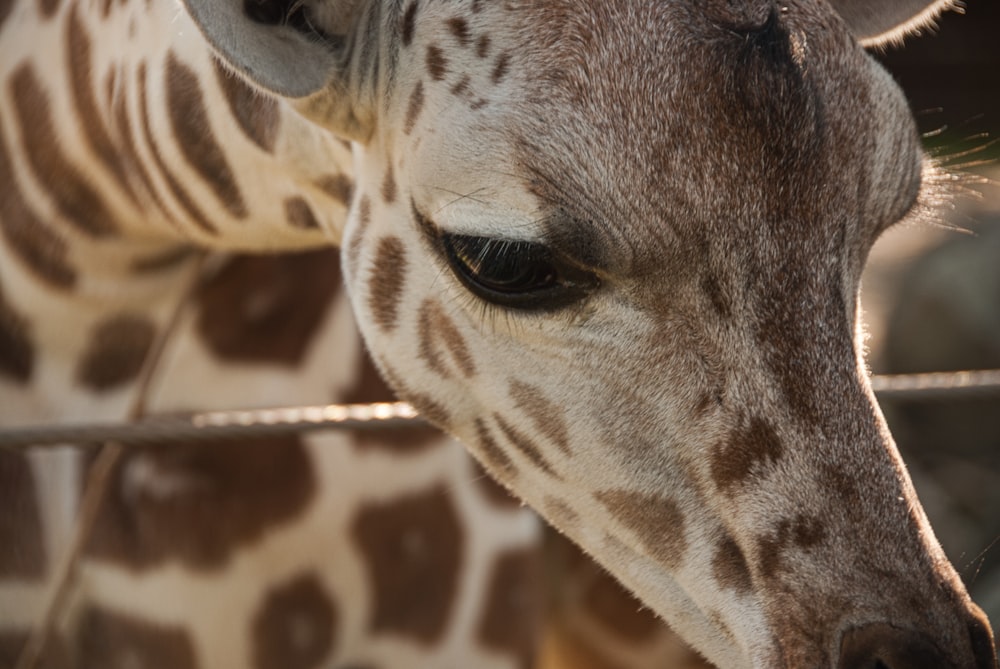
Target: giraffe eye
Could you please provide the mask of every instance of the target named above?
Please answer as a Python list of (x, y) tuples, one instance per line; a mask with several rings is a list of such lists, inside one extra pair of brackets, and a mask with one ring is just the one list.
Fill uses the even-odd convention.
[(562, 307), (584, 296), (588, 290), (596, 285), (596, 278), (591, 274), (558, 259), (546, 246), (533, 242), (451, 234), (442, 234), (441, 241), (448, 261), (454, 273), (470, 291), (486, 301), (502, 306), (523, 310), (547, 310)]

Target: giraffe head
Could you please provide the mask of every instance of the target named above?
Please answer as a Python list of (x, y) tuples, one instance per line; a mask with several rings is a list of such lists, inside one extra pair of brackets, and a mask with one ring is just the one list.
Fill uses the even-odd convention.
[(346, 280), (368, 345), (395, 389), (433, 421), (458, 436), (496, 476), (593, 555), (716, 664), (727, 667), (992, 668), (996, 662), (991, 632), (935, 540), (870, 390), (857, 336), (859, 277), (869, 248), (882, 230), (922, 207), (927, 169), (904, 98), (887, 74), (858, 45), (898, 36), (941, 10), (945, 3), (728, 0), (427, 0), (270, 3), (188, 0), (190, 11), (222, 54), (259, 86), (293, 101), (302, 114), (356, 143), (357, 184), (344, 244)]

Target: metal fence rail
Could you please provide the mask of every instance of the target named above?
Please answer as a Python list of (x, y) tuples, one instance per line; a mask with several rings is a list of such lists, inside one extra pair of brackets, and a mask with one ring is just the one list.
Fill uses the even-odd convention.
[(1000, 370), (971, 370), (967, 371), (893, 375), (876, 375), (872, 377), (871, 382), (874, 392), (882, 399), (932, 400), (937, 401), (944, 399), (963, 399), (970, 396), (1000, 394)]
[[(0, 430), (0, 448), (19, 450), (34, 447), (114, 442), (129, 445), (277, 436), (323, 430), (374, 430), (418, 425), (424, 422), (412, 406), (403, 402), (313, 406), (264, 409), (203, 412), (186, 415), (157, 416), (133, 422), (91, 423), (16, 427)], [(977, 370), (971, 371), (900, 375), (875, 375), (870, 381), (879, 398), (938, 401), (945, 399), (965, 399), (971, 396), (1000, 395), (1000, 370)]]

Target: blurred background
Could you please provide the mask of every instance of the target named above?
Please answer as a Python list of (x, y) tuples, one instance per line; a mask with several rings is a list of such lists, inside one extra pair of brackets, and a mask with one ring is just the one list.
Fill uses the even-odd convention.
[[(904, 373), (974, 369), (1000, 369), (1000, 3), (996, 0), (966, 0), (964, 14), (950, 13), (941, 20), (937, 29), (879, 56), (907, 93), (929, 152), (946, 168), (972, 175), (955, 185), (963, 193), (934, 220), (889, 229), (874, 249), (863, 283), (862, 301), (869, 334), (869, 363), (875, 373)], [(936, 533), (978, 603), (986, 610), (996, 631), (1000, 631), (1000, 393), (976, 397), (923, 400), (882, 399), (881, 403)]]

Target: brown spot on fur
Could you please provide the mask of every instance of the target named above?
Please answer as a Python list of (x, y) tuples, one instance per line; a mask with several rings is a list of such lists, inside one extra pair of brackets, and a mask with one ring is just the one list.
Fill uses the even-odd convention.
[(440, 486), (423, 493), (398, 498), (394, 501), (382, 504), (371, 504), (362, 508), (353, 524), (352, 535), (362, 553), (372, 581), (373, 610), (369, 625), (372, 632), (386, 632), (408, 637), (425, 644), (435, 643), (444, 633), (452, 611), (458, 586), (458, 579), (465, 551), (463, 534), (451, 495), (445, 487)]
[(361, 197), (359, 205), (359, 226), (362, 230), (369, 225), (371, 218), (371, 202), (367, 195)]
[(352, 199), (354, 186), (352, 180), (347, 176), (343, 174), (331, 174), (323, 177), (317, 181), (317, 186), (332, 198), (346, 207), (350, 205)]
[(395, 389), (401, 398), (408, 402), (426, 419), (431, 423), (441, 427), (445, 427), (451, 424), (451, 417), (446, 409), (427, 395), (413, 391), (402, 381), (400, 376), (386, 366), (383, 368), (384, 376), (391, 387)]
[(94, 238), (105, 238), (117, 232), (118, 226), (115, 217), (104, 200), (61, 150), (62, 144), (58, 139), (51, 114), (49, 100), (32, 66), (26, 64), (16, 69), (10, 79), (10, 89), (22, 137), (27, 148), (25, 154), (39, 184), (46, 187), (61, 215), (81, 233)]
[(392, 167), (390, 165), (385, 173), (381, 188), (381, 193), (383, 200), (386, 204), (391, 204), (396, 200), (397, 194), (397, 187)]
[(299, 229), (319, 229), (320, 225), (307, 201), (300, 196), (296, 196), (285, 199), (283, 204), (286, 218), (290, 226)]
[(476, 55), (480, 58), (484, 58), (488, 55), (491, 41), (488, 34), (483, 34), (477, 39), (476, 50)]
[(549, 462), (531, 440), (504, 420), (499, 414), (494, 413), (493, 417), (497, 425), (508, 441), (512, 445), (540, 469), (551, 476), (559, 478)]
[(723, 291), (715, 274), (708, 272), (702, 280), (702, 289), (709, 299), (709, 301), (716, 313), (721, 317), (727, 319), (731, 317), (732, 313), (732, 309), (729, 297)]
[(510, 385), (510, 392), (516, 406), (523, 411), (530, 417), (535, 428), (556, 445), (564, 454), (571, 454), (568, 435), (568, 429), (563, 418), (564, 412), (554, 403), (549, 400), (539, 388), (531, 385), (514, 380)]
[(477, 627), (477, 637), (482, 645), (490, 650), (517, 657), (521, 666), (530, 667), (535, 655), (543, 603), (541, 594), (543, 590), (540, 555), (537, 549), (520, 549), (504, 553), (497, 560), (490, 578), (486, 600), (487, 604)]
[[(869, 409), (858, 384), (853, 345), (854, 327), (848, 320), (847, 298), (842, 293), (841, 277), (820, 274), (812, 257), (799, 259), (792, 254), (781, 269), (773, 272), (772, 280), (781, 286), (761, 286), (766, 295), (782, 294), (784, 299), (758, 298), (760, 319), (757, 337), (769, 368), (777, 381), (786, 405), (802, 423), (815, 426), (826, 425), (837, 417), (829, 409), (832, 400), (829, 395), (831, 388), (851, 389), (855, 400), (864, 401), (865, 411)], [(830, 431), (843, 428), (830, 426)]]
[(0, 0), (0, 29), (2, 29), (4, 22), (8, 16), (14, 4), (14, 0)]
[(463, 97), (468, 92), (471, 82), (471, 78), (467, 75), (463, 75), (461, 79), (456, 83), (452, 87), (450, 90), (452, 94), (459, 97)]
[(207, 218), (194, 202), (190, 196), (166, 165), (152, 134), (148, 104), (146, 69), (145, 63), (141, 63), (138, 68), (137, 75), (140, 100), (140, 116), (142, 124), (143, 137), (150, 151), (157, 168), (165, 180), (173, 196), (188, 215), (193, 223), (204, 232), (213, 236), (218, 234), (218, 230)]
[(167, 626), (145, 622), (129, 616), (90, 606), (81, 614), (76, 635), (76, 667), (110, 669), (197, 669), (194, 647), (187, 633), (181, 627)]
[(625, 665), (607, 655), (612, 651), (598, 640), (591, 636), (587, 636), (582, 633), (578, 635), (574, 634), (560, 650), (560, 658), (564, 665), (573, 669), (631, 669), (631, 665)]
[(268, 256), (235, 256), (200, 285), (196, 295), (198, 333), (216, 356), (229, 361), (281, 364), (293, 367), (301, 363), (339, 290), (341, 281), (339, 255), (333, 248)]
[(853, 477), (840, 465), (824, 463), (821, 481), (840, 501), (839, 506), (852, 522), (861, 522), (864, 514), (865, 505), (861, 490), (859, 487), (857, 478)]
[[(707, 616), (711, 623), (716, 626), (725, 638), (732, 642), (736, 642), (736, 639), (732, 631), (727, 624), (722, 614), (718, 611), (708, 611)], [(700, 656), (694, 655), (695, 658), (700, 659)]]
[(316, 574), (303, 574), (284, 584), (269, 591), (264, 602), (252, 621), (251, 636), (253, 647), (253, 668), (258, 669), (312, 669), (321, 665), (330, 656), (336, 641), (339, 618), (337, 608)]
[(806, 549), (810, 548), (820, 543), (825, 538), (826, 530), (824, 523), (816, 518), (811, 518), (801, 515), (796, 518), (792, 526), (792, 540), (796, 547)]
[(416, 409), (419, 414), (433, 424), (442, 428), (446, 428), (451, 422), (451, 418), (446, 408), (426, 394), (407, 391), (404, 398)]
[(759, 538), (758, 543), (758, 565), (760, 572), (764, 577), (771, 578), (777, 573), (781, 565), (781, 552), (783, 549), (783, 545), (779, 539), (772, 535), (767, 535)]
[(555, 528), (564, 531), (576, 525), (579, 520), (579, 514), (562, 501), (553, 497), (546, 496), (543, 501), (543, 507), (544, 515)]
[[(122, 145), (116, 149), (124, 161), (124, 167), (142, 186), (144, 192), (152, 202), (153, 206), (163, 212), (167, 210), (152, 180), (144, 162), (139, 157), (135, 141), (129, 107), (129, 97), (124, 94), (115, 94), (116, 89), (110, 86), (117, 81), (117, 70), (112, 69), (109, 78), (109, 104), (113, 108), (114, 119)], [(172, 219), (168, 218), (169, 222), (173, 223)]]
[(442, 349), (464, 377), (471, 378), (475, 373), (475, 365), (462, 334), (437, 300), (427, 299), (422, 303), (418, 316), (419, 355), (432, 370), (445, 378), (452, 378), (451, 371), (441, 355)]
[(172, 129), (178, 146), (187, 162), (201, 176), (204, 183), (212, 189), (219, 201), (233, 217), (241, 219), (249, 215), (235, 177), (229, 165), (224, 152), (214, 137), (197, 76), (193, 70), (179, 61), (171, 51), (167, 57), (166, 74), (166, 103)]
[(423, 108), (424, 100), (423, 82), (418, 81), (411, 94), (408, 103), (404, 122), (403, 131), (405, 135), (410, 135)]
[(294, 519), (308, 507), (317, 486), (308, 455), (298, 436), (288, 436), (135, 447), (129, 448), (112, 473), (106, 496), (88, 543), (86, 554), (137, 568), (148, 568), (173, 559), (195, 569), (221, 569), (235, 550), (257, 542), (265, 532)]
[(468, 45), (470, 41), (470, 35), (468, 23), (463, 17), (454, 17), (446, 22), (449, 30), (459, 43), (463, 47)]
[(23, 454), (0, 449), (0, 580), (13, 579), (38, 579), (44, 576), (47, 568), (47, 559), (42, 532), (42, 522), (33, 474), (27, 457)]
[(442, 80), (447, 72), (447, 60), (442, 49), (435, 45), (428, 45), (426, 55), (426, 63), (429, 74), (433, 80), (438, 81)]
[(273, 98), (263, 95), (248, 85), (241, 77), (224, 66), (217, 57), (212, 57), (217, 80), (228, 104), (230, 112), (245, 135), (263, 150), (269, 153), (273, 152), (280, 129), (281, 117), (277, 101)]
[(41, 12), (44, 18), (48, 19), (52, 18), (61, 4), (61, 0), (38, 0), (38, 4)]
[(94, 92), (96, 87), (92, 77), (91, 44), (87, 30), (79, 18), (79, 6), (73, 6), (67, 26), (67, 65), (75, 109), (75, 115), (81, 125), (81, 135), (133, 204), (139, 206), (140, 202), (131, 184), (130, 178), (133, 172), (133, 165), (126, 165), (127, 152), (122, 151), (112, 140), (103, 121)]
[(27, 320), (6, 301), (3, 290), (0, 288), (0, 375), (21, 383), (25, 383), (30, 380), (34, 367), (35, 349), (30, 337), (30, 328)]
[(726, 536), (718, 543), (712, 563), (713, 575), (720, 587), (732, 590), (739, 594), (746, 594), (752, 590), (752, 584), (748, 567), (743, 552), (731, 537)]
[(583, 597), (583, 604), (590, 615), (598, 621), (601, 627), (607, 629), (630, 643), (642, 643), (656, 637), (663, 625), (654, 614), (646, 608), (613, 577), (602, 569), (596, 567), (593, 576), (587, 584)]
[[(356, 430), (351, 433), (354, 444), (362, 448), (387, 449), (401, 454), (421, 451), (430, 445), (446, 443), (443, 436), (436, 428), (408, 426), (400, 428), (385, 428), (377, 430)], [(396, 395), (383, 379), (366, 350), (359, 357), (357, 370), (355, 376), (356, 382), (341, 395), (332, 398), (334, 402), (355, 403), (388, 402), (397, 400)]]
[(408, 5), (403, 15), (401, 22), (401, 38), (403, 46), (410, 46), (414, 37), (416, 15), (418, 8), (418, 2), (415, 0)]
[(35, 278), (57, 288), (71, 289), (76, 281), (76, 271), (68, 265), (66, 241), (52, 232), (48, 225), (35, 215), (24, 200), (13, 174), (13, 168), (6, 144), (0, 132), (0, 184), (4, 184), (3, 197), (0, 197), (0, 231), (10, 250), (28, 269)]
[(90, 342), (76, 370), (76, 382), (83, 387), (98, 391), (109, 391), (128, 383), (137, 378), (156, 335), (156, 325), (146, 317), (133, 314), (119, 314), (97, 324), (90, 335)]
[(711, 465), (711, 476), (717, 487), (722, 491), (731, 492), (733, 487), (744, 483), (752, 477), (761, 478), (766, 474), (767, 469), (781, 458), (784, 451), (782, 443), (773, 428), (763, 418), (755, 417), (750, 420), (748, 425), (734, 431), (726, 443), (717, 445), (712, 452)]
[[(71, 661), (64, 637), (52, 634), (47, 640), (37, 664), (32, 665), (33, 669), (74, 669), (75, 665)], [(9, 668), (16, 667), (23, 650), (29, 639), (29, 632), (0, 631), (0, 667)]]
[(497, 482), (490, 474), (485, 471), (479, 463), (474, 460), (470, 460), (470, 465), (472, 469), (473, 480), (477, 483), (480, 490), (486, 498), (499, 507), (512, 508), (519, 508), (521, 504), (520, 500), (504, 487)]
[(782, 519), (772, 533), (763, 536), (758, 539), (757, 553), (758, 567), (762, 575), (767, 578), (775, 577), (784, 567), (784, 555), (789, 548), (796, 547), (803, 550), (808, 550), (824, 540), (826, 535), (826, 528), (820, 520), (800, 514), (793, 519)]
[(491, 80), (494, 84), (498, 84), (505, 76), (509, 69), (510, 61), (510, 57), (509, 53), (505, 52), (500, 54), (496, 60), (491, 75)]
[(684, 517), (678, 505), (671, 500), (663, 497), (624, 490), (610, 490), (596, 493), (595, 498), (607, 507), (613, 516), (636, 535), (649, 555), (661, 563), (669, 570), (676, 570), (680, 565), (687, 547), (684, 529)]
[(385, 237), (379, 240), (374, 263), (370, 271), (369, 286), (369, 307), (376, 323), (384, 332), (395, 328), (398, 316), (398, 309), (401, 299), (402, 289), (408, 267), (405, 248), (401, 240), (396, 237)]
[(512, 477), (516, 471), (512, 461), (503, 449), (498, 445), (481, 419), (475, 418), (474, 424), (478, 438), (477, 442), (481, 455), (491, 469), (498, 473)]

